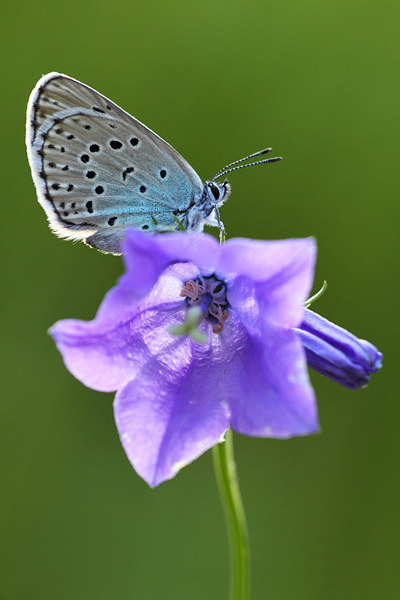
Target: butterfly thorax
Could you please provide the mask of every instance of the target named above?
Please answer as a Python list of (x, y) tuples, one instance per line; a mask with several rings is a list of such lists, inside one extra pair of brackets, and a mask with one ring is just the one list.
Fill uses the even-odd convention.
[(216, 226), (222, 231), (224, 227), (220, 219), (219, 213), (218, 209), (228, 197), (230, 193), (230, 186), (226, 180), (221, 184), (208, 181), (205, 183), (201, 197), (190, 205), (183, 216), (182, 221), (183, 226), (188, 230), (197, 232), (201, 232), (205, 224)]

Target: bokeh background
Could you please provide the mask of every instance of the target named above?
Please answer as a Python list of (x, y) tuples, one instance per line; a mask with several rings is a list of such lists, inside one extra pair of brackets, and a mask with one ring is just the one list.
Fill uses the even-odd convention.
[(55, 70), (69, 74), (104, 93), (171, 143), (206, 180), (228, 162), (270, 145), (283, 162), (232, 173), (233, 194), (221, 212), (229, 235), (267, 239), (315, 235), (319, 248), (314, 292), (328, 279), (328, 290), (314, 307), (321, 314), (377, 345), (385, 354), (384, 368), (365, 390), (350, 391), (316, 374), (311, 375), (318, 396), (322, 434), (284, 441), (235, 437), (235, 449), (251, 538), (253, 600), (353, 600), (398, 599), (400, 595), (399, 544), (399, 315), (399, 3), (395, 0), (285, 0), (276, 3), (263, 0), (76, 1), (18, 0), (3, 5), (1, 20), (1, 277), (1, 521), (0, 600), (191, 600), (227, 598), (228, 564), (226, 533), (209, 452), (153, 491), (131, 469), (120, 444), (112, 417), (112, 396), (86, 389), (68, 373), (46, 329), (61, 317), (92, 319), (103, 296), (122, 272), (122, 260), (57, 238), (49, 231), (43, 210), (37, 202), (24, 147), (25, 108), (30, 92), (42, 74)]

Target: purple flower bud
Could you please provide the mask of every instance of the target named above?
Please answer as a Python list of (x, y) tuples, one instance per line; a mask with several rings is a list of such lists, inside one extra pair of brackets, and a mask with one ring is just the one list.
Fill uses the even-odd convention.
[(382, 365), (382, 354), (370, 343), (357, 337), (310, 310), (304, 308), (304, 317), (301, 325), (296, 330), (305, 348), (308, 366), (325, 376), (351, 389), (357, 389), (367, 385), (371, 374), (378, 371)]

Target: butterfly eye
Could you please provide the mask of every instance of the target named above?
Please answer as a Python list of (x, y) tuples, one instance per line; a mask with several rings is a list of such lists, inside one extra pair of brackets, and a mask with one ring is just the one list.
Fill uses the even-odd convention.
[(218, 200), (220, 195), (220, 191), (218, 187), (214, 184), (212, 184), (209, 186), (212, 193), (216, 201), (217, 200)]

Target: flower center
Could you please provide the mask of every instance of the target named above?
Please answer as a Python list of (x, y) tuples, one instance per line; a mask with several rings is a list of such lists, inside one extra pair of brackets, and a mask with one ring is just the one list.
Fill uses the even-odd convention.
[(224, 323), (229, 316), (228, 310), (221, 308), (228, 304), (226, 296), (226, 288), (224, 283), (213, 276), (208, 278), (200, 277), (195, 280), (189, 280), (181, 290), (180, 296), (188, 298), (188, 302), (190, 306), (197, 306), (203, 311), (203, 318), (209, 317), (213, 317), (217, 322), (212, 329), (213, 333), (221, 333), (224, 327)]

